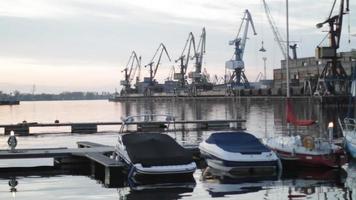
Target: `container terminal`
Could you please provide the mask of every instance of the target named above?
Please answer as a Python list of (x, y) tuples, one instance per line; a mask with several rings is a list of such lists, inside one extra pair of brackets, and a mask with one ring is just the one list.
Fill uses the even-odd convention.
[[(350, 95), (351, 81), (355, 79), (356, 57), (356, 49), (346, 52), (338, 52), (343, 24), (343, 16), (349, 12), (349, 5), (342, 0), (339, 6), (333, 6), (331, 12), (336, 14), (317, 24), (317, 28), (325, 27), (329, 29), (323, 41), (328, 37), (328, 44), (324, 46), (317, 46), (315, 56), (297, 58), (297, 44), (292, 44), (287, 48), (270, 11), (267, 3), (263, 0), (264, 10), (278, 46), (285, 58), (281, 61), (281, 67), (273, 70), (273, 79), (266, 80), (266, 57), (263, 57), (264, 69), (254, 81), (249, 81), (245, 74), (246, 70), (243, 58), (248, 39), (255, 36), (249, 36), (249, 32), (257, 36), (252, 16), (249, 10), (245, 10), (243, 17), (236, 36), (229, 43), (234, 49), (233, 58), (225, 62), (225, 68), (221, 68), (227, 72), (224, 77), (210, 76), (203, 64), (206, 42), (207, 30), (203, 28), (199, 38), (195, 38), (194, 34), (190, 32), (181, 54), (175, 61), (177, 66), (172, 66), (167, 79), (161, 84), (156, 79), (156, 75), (163, 59), (172, 60), (166, 47), (163, 43), (160, 44), (149, 63), (142, 67), (142, 58), (133, 51), (126, 66), (123, 70), (124, 78), (120, 83), (122, 87), (121, 91), (116, 93), (109, 101), (121, 101), (151, 97), (155, 98), (180, 97), (198, 98), (203, 97), (245, 97), (249, 98), (255, 96), (286, 96), (287, 78), (286, 62), (289, 62), (289, 89), (292, 96), (302, 96), (314, 98), (346, 98)], [(149, 77), (143, 77), (143, 82), (140, 76), (142, 70), (149, 70)], [(259, 52), (265, 52), (263, 40)], [(193, 66), (194, 70), (188, 72), (188, 66)]]

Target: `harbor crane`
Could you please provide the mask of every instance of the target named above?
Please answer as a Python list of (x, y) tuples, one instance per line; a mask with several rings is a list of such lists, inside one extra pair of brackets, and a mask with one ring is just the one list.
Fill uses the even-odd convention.
[[(226, 68), (233, 70), (233, 74), (230, 78), (229, 83), (229, 85), (230, 83), (232, 88), (239, 87), (243, 86), (245, 88), (249, 88), (250, 86), (247, 78), (244, 72), (245, 70), (245, 65), (243, 59), (248, 32), (249, 27), (250, 23), (254, 34), (255, 35), (257, 35), (251, 15), (249, 11), (245, 10), (241, 25), (240, 26), (237, 35), (235, 39), (229, 42), (229, 45), (234, 45), (235, 47), (234, 58), (226, 62)], [(244, 31), (243, 32), (241, 37), (240, 35), (243, 25), (245, 25)]]
[[(274, 20), (272, 16), (269, 8), (265, 0), (262, 0), (266, 16), (268, 20), (270, 26), (272, 30), (275, 40), (276, 41), (281, 52), (285, 60), (288, 58), (291, 59), (291, 57), (289, 54), (287, 58), (287, 50), (286, 45), (283, 44), (284, 41), (280, 33)], [(293, 59), (297, 59), (297, 55), (296, 50), (297, 46), (298, 45), (294, 44), (289, 46), (292, 50), (293, 54)]]
[[(151, 60), (145, 67), (149, 67), (150, 76), (149, 77), (149, 86), (153, 86), (155, 82), (155, 78), (159, 65), (160, 65), (163, 54), (164, 52), (170, 62), (171, 60), (171, 59), (167, 50), (164, 44), (162, 43), (160, 43), (160, 44)], [(154, 60), (157, 59), (157, 61)]]
[(316, 51), (316, 58), (320, 59), (324, 59), (328, 60), (319, 77), (314, 95), (346, 95), (348, 92), (349, 79), (341, 63), (337, 54), (337, 50), (340, 45), (341, 34), (343, 22), (343, 15), (348, 14), (349, 12), (349, 0), (340, 0), (339, 11), (336, 15), (332, 16), (337, 2), (339, 0), (334, 0), (329, 16), (326, 20), (316, 25), (317, 28), (322, 28), (326, 23), (329, 27), (329, 30), (327, 36), (329, 39), (329, 46), (317, 46)]
[(194, 51), (195, 51), (194, 57), (195, 59), (195, 71), (189, 73), (187, 77), (191, 78), (193, 83), (200, 83), (202, 80), (202, 73), (201, 75), (203, 62), (203, 57), (205, 53), (206, 41), (206, 31), (204, 27), (202, 30), (202, 32), (200, 38), (200, 39), (196, 48)]
[(126, 65), (123, 71), (122, 69), (122, 72), (124, 72), (124, 81), (123, 79), (120, 83), (124, 88), (124, 92), (128, 93), (132, 90), (131, 85), (132, 81), (135, 77), (136, 74), (136, 82), (138, 82), (140, 77), (141, 63), (141, 57), (138, 57), (135, 51), (132, 51), (132, 52)]
[(174, 74), (174, 79), (179, 81), (181, 88), (184, 88), (186, 83), (186, 77), (185, 77), (190, 58), (192, 58), (191, 53), (196, 53), (195, 45), (195, 41), (194, 36), (192, 32), (190, 32), (187, 39), (182, 52), (180, 56), (175, 62), (180, 62), (180, 72)]

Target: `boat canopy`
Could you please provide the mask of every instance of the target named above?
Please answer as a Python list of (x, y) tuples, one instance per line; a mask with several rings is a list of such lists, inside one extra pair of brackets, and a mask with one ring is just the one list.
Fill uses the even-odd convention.
[(291, 103), (290, 99), (287, 99), (286, 106), (287, 123), (291, 123), (296, 126), (309, 126), (315, 124), (316, 122), (315, 120), (307, 119), (297, 119), (294, 113), (293, 107)]
[(155, 166), (178, 165), (189, 164), (193, 161), (193, 157), (191, 152), (178, 144), (175, 140), (168, 135), (159, 133), (142, 133), (144, 134), (136, 133), (126, 134), (122, 136), (122, 141), (124, 145), (132, 163), (135, 164), (141, 163), (143, 167)]
[(218, 132), (210, 135), (206, 142), (210, 144), (214, 144), (225, 151), (237, 153), (248, 154), (258, 154), (263, 152), (267, 152), (271, 151), (256, 138), (256, 137), (249, 133), (243, 132)]

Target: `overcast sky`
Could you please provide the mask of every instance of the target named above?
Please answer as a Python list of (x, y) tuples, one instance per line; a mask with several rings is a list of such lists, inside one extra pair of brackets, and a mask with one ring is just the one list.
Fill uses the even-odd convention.
[[(119, 82), (123, 77), (122, 71), (133, 49), (143, 58), (142, 63), (147, 65), (161, 41), (165, 44), (173, 60), (179, 57), (189, 32), (193, 32), (198, 39), (203, 26), (207, 30), (207, 47), (203, 65), (211, 75), (216, 74), (223, 76), (225, 62), (233, 56), (233, 47), (228, 45), (228, 41), (234, 39), (245, 9), (249, 9), (252, 15), (258, 35), (249, 34), (244, 57), (247, 77), (250, 81), (254, 81), (258, 73), (263, 71), (263, 56), (267, 57), (268, 78), (272, 78), (272, 68), (280, 68), (280, 60), (282, 56), (275, 41), (270, 27), (265, 16), (261, 0), (107, 0), (0, 0), (0, 90), (7, 91), (19, 90), (23, 92), (31, 92), (33, 85), (36, 85), (36, 93), (43, 92), (79, 91), (108, 91), (112, 92), (119, 87)], [(298, 41), (298, 56), (314, 56), (314, 49), (319, 44), (326, 33), (327, 27), (320, 29), (315, 29), (315, 24), (326, 19), (330, 11), (333, 0), (314, 1), (306, 0), (295, 0), (290, 2), (290, 30), (291, 40)], [(351, 22), (351, 33), (356, 33), (355, 2), (350, 2), (351, 16), (345, 16), (341, 51), (348, 51), (355, 47), (355, 36), (348, 44), (348, 23)], [(270, 7), (271, 12), (284, 38), (285, 32), (285, 0), (266, 0)], [(157, 79), (162, 81), (167, 77), (171, 66), (176, 64), (164, 58), (157, 74)], [(264, 56), (258, 50), (263, 39), (267, 51)], [(147, 75), (145, 68), (142, 73)], [(193, 70), (192, 65), (188, 71)]]

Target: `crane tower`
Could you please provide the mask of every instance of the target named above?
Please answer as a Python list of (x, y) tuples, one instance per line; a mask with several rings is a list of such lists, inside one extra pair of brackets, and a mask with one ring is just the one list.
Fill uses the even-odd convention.
[[(237, 35), (235, 39), (229, 42), (229, 45), (233, 45), (235, 46), (235, 50), (234, 54), (233, 59), (227, 61), (225, 65), (227, 69), (233, 70), (232, 76), (230, 77), (229, 84), (230, 84), (232, 88), (240, 87), (249, 88), (250, 86), (247, 78), (244, 72), (245, 70), (243, 58), (248, 32), (248, 31), (250, 23), (253, 30), (254, 35), (257, 35), (251, 15), (249, 11), (245, 10), (241, 25), (240, 26)], [(242, 35), (240, 35), (241, 33), (242, 27), (245, 25)]]

